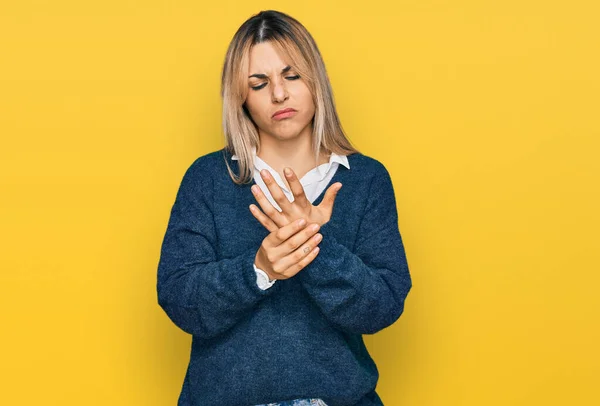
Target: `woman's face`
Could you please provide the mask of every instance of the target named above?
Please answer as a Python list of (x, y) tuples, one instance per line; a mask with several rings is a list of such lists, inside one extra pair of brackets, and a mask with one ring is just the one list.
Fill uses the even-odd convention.
[[(311, 137), (312, 131), (312, 120), (316, 111), (310, 91), (303, 79), (299, 77), (296, 71), (280, 58), (273, 46), (268, 41), (253, 45), (250, 52), (248, 79), (249, 90), (245, 105), (261, 136), (270, 136), (280, 140), (287, 140), (303, 136)], [(274, 115), (278, 110), (291, 108), (297, 111), (290, 116), (277, 119)]]

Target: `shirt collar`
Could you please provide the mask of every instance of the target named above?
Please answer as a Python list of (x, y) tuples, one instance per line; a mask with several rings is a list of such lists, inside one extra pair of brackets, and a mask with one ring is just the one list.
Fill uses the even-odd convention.
[[(346, 155), (340, 155), (333, 152), (332, 151), (329, 161), (327, 165), (322, 165), (325, 167), (321, 169), (321, 164), (317, 167), (322, 179), (331, 167), (332, 163), (336, 162), (344, 166), (348, 169), (350, 169), (349, 161)], [(252, 154), (255, 163), (257, 162), (256, 149), (255, 145), (252, 148)], [(234, 154), (231, 158), (233, 160), (239, 160), (238, 156)]]

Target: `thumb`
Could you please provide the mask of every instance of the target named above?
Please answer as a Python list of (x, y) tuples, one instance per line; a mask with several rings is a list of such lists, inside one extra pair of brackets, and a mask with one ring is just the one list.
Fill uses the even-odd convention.
[(337, 194), (341, 188), (342, 184), (338, 182), (337, 183), (328, 188), (322, 201), (320, 205), (324, 204), (328, 207), (333, 207)]

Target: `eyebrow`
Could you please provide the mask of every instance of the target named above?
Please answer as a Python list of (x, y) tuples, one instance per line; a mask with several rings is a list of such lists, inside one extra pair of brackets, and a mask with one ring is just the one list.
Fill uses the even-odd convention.
[[(260, 74), (257, 73), (250, 75), (249, 78), (255, 77), (257, 78), (264, 79), (268, 78), (268, 76), (264, 74)], [(291, 65), (290, 67), (289, 65), (282, 69), (281, 73), (285, 73), (291, 69)]]

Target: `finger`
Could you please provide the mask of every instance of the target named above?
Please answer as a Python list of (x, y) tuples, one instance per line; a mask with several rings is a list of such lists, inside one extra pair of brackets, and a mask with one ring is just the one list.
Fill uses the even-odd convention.
[(281, 214), (271, 203), (266, 196), (262, 191), (258, 185), (252, 185), (251, 189), (255, 197), (263, 212), (273, 221), (277, 224), (284, 224), (286, 219), (283, 219)]
[(252, 204), (252, 205), (249, 206), (250, 210), (253, 215), (268, 231), (272, 232), (276, 231), (279, 227), (267, 216), (256, 206)]
[[(308, 226), (300, 230), (276, 247), (273, 248), (277, 258), (283, 258), (297, 250), (301, 245), (312, 244), (313, 247), (322, 240), (322, 235), (317, 233), (320, 227), (317, 223)], [(291, 261), (281, 269), (285, 269), (299, 260), (299, 258), (294, 261)]]
[(311, 204), (307, 198), (303, 187), (300, 181), (294, 171), (290, 168), (284, 168), (284, 173), (288, 182), (289, 186), (294, 197), (294, 203), (300, 204), (300, 207), (307, 207), (308, 204)]
[[(313, 261), (316, 257), (320, 250), (319, 246), (316, 246), (310, 250), (306, 250), (306, 247), (302, 247), (297, 250), (303, 253), (295, 257), (300, 259), (294, 263), (281, 273), (288, 278), (289, 278), (295, 275)], [(290, 254), (291, 257), (294, 258), (294, 254)]]
[(320, 227), (317, 223), (311, 224), (298, 232), (289, 238), (283, 243), (281, 244), (281, 248), (283, 251), (281, 256), (287, 255), (288, 253), (292, 252), (305, 243), (310, 240), (311, 237), (315, 238), (319, 241), (322, 236), (317, 233)]
[(338, 182), (328, 188), (323, 199), (319, 205), (319, 206), (324, 205), (333, 208), (334, 203), (337, 195), (342, 186), (343, 185), (339, 182)]
[(299, 219), (286, 225), (271, 233), (265, 240), (268, 241), (269, 245), (273, 247), (279, 246), (285, 241), (302, 229), (306, 227), (307, 224), (305, 219)]
[[(284, 246), (276, 247), (276, 256), (278, 259), (273, 265), (273, 270), (280, 274), (281, 274), (289, 268), (300, 261), (306, 256), (310, 254), (313, 249), (317, 246), (322, 239), (322, 234), (316, 234), (307, 240), (303, 241), (299, 247), (283, 252), (278, 250)], [(303, 230), (296, 234), (302, 234), (304, 230)]]
[(291, 203), (285, 195), (283, 191), (279, 185), (271, 175), (268, 170), (264, 169), (260, 171), (260, 175), (271, 194), (273, 198), (284, 212), (291, 212)]

